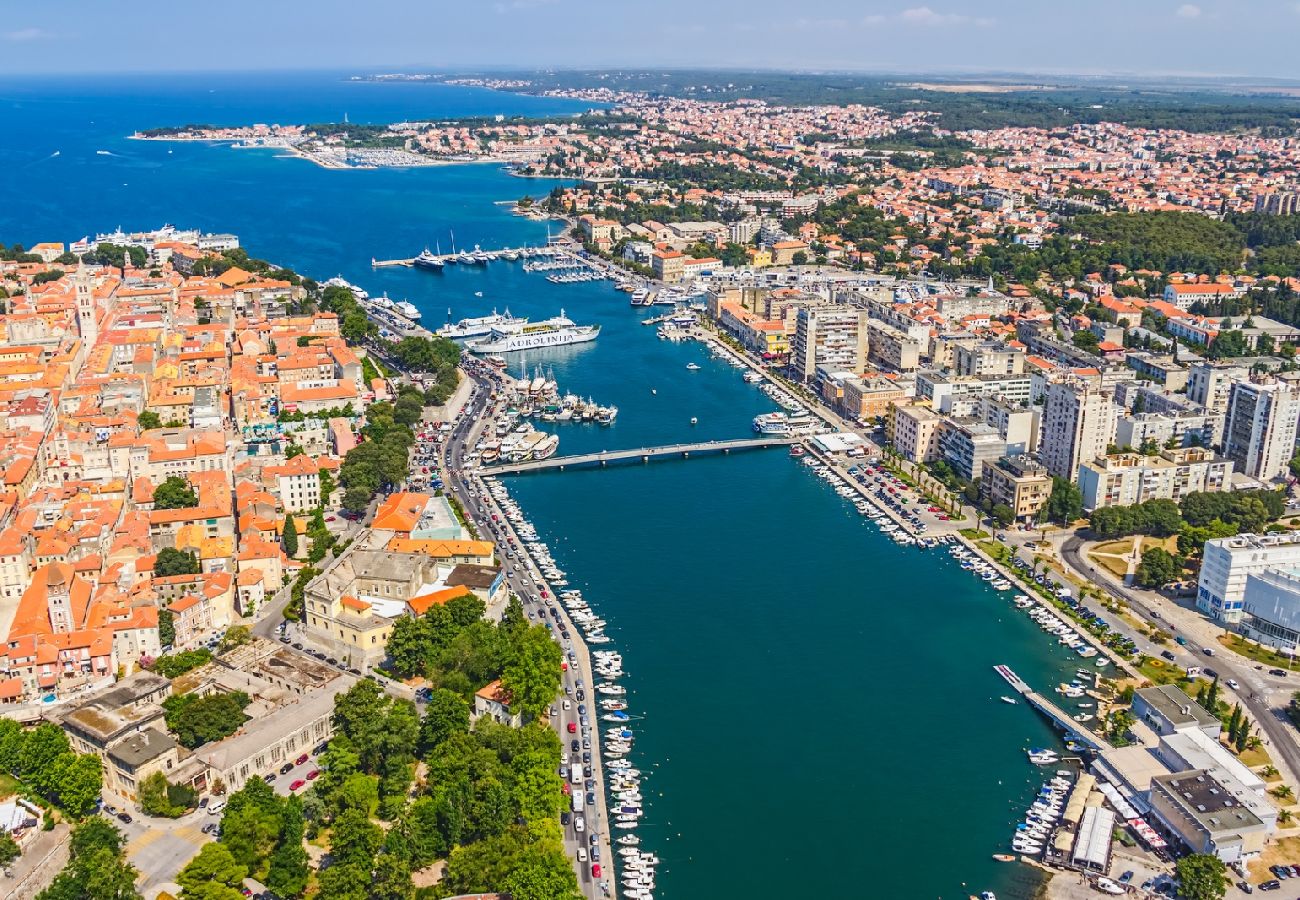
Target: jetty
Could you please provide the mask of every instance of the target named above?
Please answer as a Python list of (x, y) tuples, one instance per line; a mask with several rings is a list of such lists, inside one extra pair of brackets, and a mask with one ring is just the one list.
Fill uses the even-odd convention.
[(687, 459), (696, 456), (714, 454), (726, 454), (733, 451), (754, 450), (794, 444), (800, 442), (801, 438), (785, 436), (768, 436), (759, 438), (689, 443), (615, 451), (606, 451), (484, 467), (483, 474), (495, 475), (517, 474), (586, 465), (604, 466), (612, 462), (639, 460), (645, 463), (656, 459), (677, 458)]
[[(492, 250), (460, 251), (429, 255), (441, 265), (470, 264), (506, 258), (525, 259), (540, 256), (563, 255), (572, 252), (563, 247), (553, 244), (541, 246), (529, 246), (513, 248), (501, 248)], [(396, 267), (413, 267), (417, 257), (388, 259), (380, 259), (372, 257), (371, 264), (373, 268)], [(473, 255), (476, 251), (482, 258), (472, 263), (462, 262), (462, 254), (467, 252)]]
[(1083, 744), (1098, 752), (1115, 749), (1106, 739), (1090, 730), (1047, 698), (1035, 691), (1009, 667), (1004, 665), (994, 665), (994, 670), (1030, 705), (1070, 735), (1078, 743)]

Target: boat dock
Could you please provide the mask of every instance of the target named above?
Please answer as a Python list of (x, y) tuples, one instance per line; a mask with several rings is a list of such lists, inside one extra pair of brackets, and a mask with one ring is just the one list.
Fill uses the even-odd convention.
[[(568, 254), (568, 250), (555, 244), (535, 247), (503, 248), (492, 250), (480, 251), (484, 256), (484, 261), (500, 259), (512, 255), (519, 259), (540, 256), (550, 256)], [(372, 257), (371, 264), (373, 268), (395, 267), (411, 267), (415, 265), (416, 257), (407, 258), (381, 259)], [(461, 262), (462, 252), (473, 252), (471, 251), (460, 251), (447, 253), (429, 255), (441, 265), (453, 265)]]
[(768, 436), (759, 438), (691, 443), (616, 451), (608, 451), (492, 466), (483, 470), (483, 474), (499, 475), (514, 474), (552, 469), (563, 469), (574, 466), (597, 464), (601, 466), (614, 462), (640, 459), (644, 463), (653, 459), (673, 457), (689, 458), (692, 454), (697, 455), (786, 446), (799, 442), (800, 438), (779, 436)]
[(1004, 665), (994, 665), (994, 669), (1023, 699), (1060, 728), (1072, 735), (1077, 742), (1085, 745), (1098, 752), (1115, 749), (1108, 741), (1093, 732), (1044, 696), (1035, 691), (1009, 667)]

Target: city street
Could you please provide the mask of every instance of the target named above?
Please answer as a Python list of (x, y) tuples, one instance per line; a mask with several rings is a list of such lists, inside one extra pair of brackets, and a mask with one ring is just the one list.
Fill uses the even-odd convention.
[[(488, 492), (466, 476), (460, 465), (467, 450), (473, 447), (488, 416), (494, 382), (475, 366), (466, 366), (477, 387), (441, 445), (444, 480), (483, 539), (491, 539), (502, 549), (513, 539), (515, 559), (503, 559), (510, 591), (518, 596), (531, 622), (554, 621), (568, 636), (560, 641), (568, 662), (570, 651), (577, 663), (568, 665), (563, 675), (564, 695), (554, 703), (552, 722), (571, 765), (581, 760), (585, 740), (590, 746), (591, 762), (582, 784), (572, 785), (572, 790), (596, 794), (596, 806), (583, 804), (584, 832), (576, 832), (573, 818), (564, 830), (565, 850), (574, 860), (583, 894), (591, 899), (613, 896), (612, 846), (605, 813), (604, 793), (598, 730), (589, 723), (597, 721), (591, 664), (585, 643), (537, 569), (505, 515)], [(578, 849), (598, 848), (601, 878), (593, 877), (592, 861), (577, 863)], [(583, 707), (589, 708), (588, 725), (582, 725)], [(572, 752), (571, 741), (579, 740), (579, 752)], [(551, 594), (543, 602), (541, 590)]]

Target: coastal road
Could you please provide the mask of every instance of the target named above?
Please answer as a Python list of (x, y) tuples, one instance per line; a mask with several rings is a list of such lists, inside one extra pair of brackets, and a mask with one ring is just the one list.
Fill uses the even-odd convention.
[[(1290, 773), (1289, 781), (1294, 784), (1300, 776), (1300, 748), (1293, 737), (1294, 728), (1285, 717), (1285, 712), (1269, 702), (1269, 697), (1281, 689), (1284, 704), (1292, 688), (1286, 680), (1273, 677), (1220, 645), (1213, 634), (1217, 629), (1202, 621), (1190, 622), (1174, 610), (1183, 610), (1176, 604), (1160, 601), (1158, 610), (1156, 601), (1122, 584), (1108, 571), (1091, 563), (1083, 554), (1084, 539), (1076, 534), (1066, 538), (1061, 547), (1061, 559), (1079, 578), (1099, 585), (1122, 598), (1147, 621), (1157, 623), (1161, 629), (1188, 640), (1193, 649), (1187, 650), (1176, 644), (1172, 649), (1180, 666), (1211, 666), (1219, 675), (1224, 690), (1230, 690), (1224, 682), (1231, 677), (1242, 687), (1235, 693), (1249, 711), (1267, 738), (1270, 752), (1279, 768), (1285, 767)], [(1196, 651), (1201, 645), (1216, 649), (1212, 659)], [(1175, 616), (1184, 621), (1174, 622)]]
[[(476, 386), (442, 442), (440, 452), (445, 485), (459, 501), (467, 519), (475, 523), (481, 539), (492, 540), (500, 547), (514, 540), (516, 559), (504, 559), (509, 590), (517, 596), (531, 622), (549, 622), (560, 627), (552, 632), (563, 648), (568, 665), (561, 681), (565, 693), (554, 705), (556, 714), (551, 720), (565, 753), (581, 762), (584, 737), (590, 741), (591, 765), (584, 781), (590, 784), (596, 800), (595, 806), (582, 805), (587, 830), (578, 834), (571, 825), (563, 829), (565, 852), (574, 860), (581, 892), (590, 900), (601, 900), (616, 896), (611, 837), (608, 826), (598, 730), (599, 722), (592, 669), (587, 647), (565, 611), (559, 604), (500, 507), (476, 479), (469, 478), (462, 467), (466, 452), (473, 447), (490, 416), (492, 391), (502, 384), (486, 365), (473, 361), (464, 369)], [(589, 854), (593, 836), (600, 855), (601, 878), (594, 878), (591, 860), (580, 864), (576, 859), (579, 847)], [(589, 726), (583, 729), (578, 708), (587, 706)], [(586, 783), (571, 786), (586, 795)], [(574, 754), (570, 742), (579, 740), (579, 750)], [(545, 589), (549, 596), (544, 600), (540, 594)], [(557, 631), (568, 633), (563, 639)]]

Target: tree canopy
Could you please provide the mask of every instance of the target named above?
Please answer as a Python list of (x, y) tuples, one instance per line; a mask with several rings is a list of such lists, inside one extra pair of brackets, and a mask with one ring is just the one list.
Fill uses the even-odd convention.
[(161, 510), (191, 508), (198, 506), (198, 498), (194, 489), (185, 478), (178, 476), (170, 476), (154, 489), (153, 501), (155, 508)]

